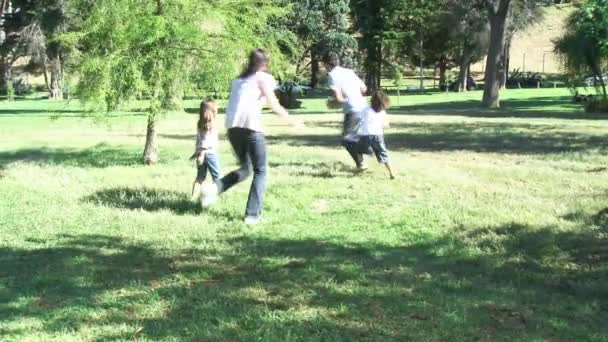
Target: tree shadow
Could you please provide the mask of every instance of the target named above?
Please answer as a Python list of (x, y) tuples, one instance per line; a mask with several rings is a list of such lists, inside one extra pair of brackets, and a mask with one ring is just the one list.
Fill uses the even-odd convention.
[(81, 110), (62, 109), (54, 110), (48, 110), (26, 109), (0, 109), (0, 116), (8, 116), (31, 117), (49, 117), (53, 116), (68, 117), (82, 118), (87, 116), (85, 112)]
[(522, 99), (508, 99), (501, 101), (502, 108), (494, 110), (485, 109), (480, 106), (480, 100), (462, 100), (421, 104), (394, 106), (391, 110), (391, 114), (397, 115), (401, 114), (421, 116), (461, 116), (477, 118), (548, 118), (559, 119), (590, 120), (606, 120), (608, 116), (604, 114), (585, 113), (582, 109), (581, 105), (573, 102), (571, 96), (547, 96)]
[[(582, 134), (578, 132), (564, 132), (559, 126), (518, 123), (470, 122), (444, 123), (428, 123), (415, 122), (411, 123), (393, 123), (390, 127), (395, 128), (400, 132), (389, 131), (385, 134), (386, 142), (389, 150), (436, 152), (447, 151), (459, 151), (463, 150), (477, 152), (521, 154), (544, 154), (568, 152), (579, 152), (591, 150), (598, 150), (603, 154), (608, 148), (608, 141), (601, 135)], [(283, 143), (293, 146), (309, 146), (332, 147), (340, 146), (340, 138), (337, 134), (271, 135), (266, 137), (270, 144), (279, 144)], [(314, 126), (326, 128), (335, 128), (337, 124), (332, 122), (315, 122)]]
[[(516, 339), (584, 339), (607, 337), (608, 301), (608, 252), (606, 235), (586, 227), (571, 231), (562, 231), (556, 227), (532, 227), (516, 224), (476, 229), (457, 227), (450, 235), (414, 240), (406, 237), (391, 244), (346, 242), (333, 240), (267, 238), (252, 235), (226, 239), (227, 248), (217, 248), (215, 242), (195, 248), (162, 249), (153, 245), (103, 235), (61, 236), (53, 241), (41, 240), (38, 248), (0, 248), (0, 277), (5, 285), (0, 290), (0, 318), (8, 323), (22, 319), (43, 319), (36, 333), (76, 332), (85, 326), (94, 329), (114, 324), (134, 329), (102, 334), (98, 339), (141, 339), (248, 340), (261, 337), (272, 340), (299, 338), (354, 340), (494, 340), (506, 337)], [(1, 328), (2, 334), (32, 334), (32, 330), (22, 332)], [(159, 306), (164, 308), (159, 316), (146, 312)], [(394, 222), (389, 229), (399, 229), (402, 223)]]
[(146, 188), (135, 188), (118, 187), (120, 188), (105, 189), (83, 198), (83, 201), (106, 207), (111, 207), (120, 209), (141, 210), (153, 212), (167, 210), (179, 215), (197, 215), (201, 213), (200, 207), (195, 203), (191, 202), (187, 194), (173, 191), (162, 190)]
[[(257, 338), (284, 340), (294, 338), (365, 340), (454, 340), (495, 340), (507, 336), (514, 339), (583, 339), (607, 337), (608, 301), (608, 252), (606, 235), (588, 227), (565, 232), (556, 227), (533, 227), (517, 224), (477, 229), (457, 227), (448, 235), (435, 237), (429, 233), (423, 241), (408, 238), (389, 244), (366, 242), (355, 243), (330, 240), (271, 238), (248, 235), (224, 241), (229, 248), (217, 248), (213, 243), (195, 248), (162, 249), (149, 243), (134, 242), (103, 235), (60, 236), (55, 240), (43, 239), (37, 248), (0, 248), (0, 277), (5, 285), (0, 290), (0, 320), (5, 323), (35, 318), (44, 320), (36, 331), (45, 333), (76, 331), (85, 326), (93, 330), (112, 324), (133, 327), (131, 332), (106, 333), (98, 339), (141, 339), (246, 340)], [(159, 305), (163, 306), (162, 315), (150, 315), (145, 312)], [(0, 328), (0, 333), (15, 335), (33, 333)], [(400, 229), (401, 222), (393, 222), (390, 229)]]
[(141, 164), (141, 153), (135, 150), (123, 148), (113, 147), (106, 144), (99, 144), (85, 149), (63, 148), (31, 148), (14, 151), (6, 151), (0, 152), (0, 165), (7, 165), (18, 162), (51, 165), (57, 165), (77, 167), (84, 167), (103, 168), (115, 166), (131, 166)]
[(309, 163), (305, 162), (270, 162), (269, 167), (277, 170), (282, 173), (287, 173), (292, 176), (301, 176), (327, 179), (336, 178), (342, 176), (347, 176), (356, 174), (354, 168), (347, 165), (341, 162), (313, 162)]

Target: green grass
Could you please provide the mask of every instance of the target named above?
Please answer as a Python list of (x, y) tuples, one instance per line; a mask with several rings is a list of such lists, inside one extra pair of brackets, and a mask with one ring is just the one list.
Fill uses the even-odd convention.
[[(402, 96), (391, 115), (392, 127), (385, 134), (399, 178), (391, 182), (379, 165), (362, 175), (354, 175), (347, 153), (338, 146), (339, 113), (325, 111), (323, 99), (306, 100), (299, 114), (308, 127), (296, 132), (272, 116), (267, 116), (270, 171), (264, 223), (251, 229), (241, 223), (249, 183), (226, 194), (216, 208), (202, 213), (187, 197), (195, 172), (188, 160), (193, 145), (195, 114), (171, 114), (160, 124), (161, 164), (150, 168), (140, 165), (146, 117), (136, 113), (121, 113), (100, 124), (83, 117), (76, 104), (31, 100), (0, 104), (0, 337), (2, 341), (159, 340), (253, 340), (276, 341), (309, 340), (429, 340), (608, 341), (608, 211), (605, 204), (608, 191), (608, 123), (600, 116), (588, 116), (570, 104), (567, 89), (506, 91), (505, 110), (489, 111), (476, 107), (481, 93)], [(227, 142), (222, 140), (221, 159), (224, 172), (236, 166)]]

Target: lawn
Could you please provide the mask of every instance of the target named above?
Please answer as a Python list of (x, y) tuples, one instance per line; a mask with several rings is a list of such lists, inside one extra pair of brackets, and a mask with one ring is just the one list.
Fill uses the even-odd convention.
[[(322, 98), (305, 100), (303, 109), (296, 111), (307, 127), (296, 131), (269, 114), (267, 118), (270, 173), (263, 224), (250, 228), (241, 223), (249, 184), (241, 185), (225, 195), (216, 207), (204, 213), (187, 199), (195, 170), (187, 158), (192, 153), (196, 115), (185, 113), (171, 114), (160, 123), (161, 164), (149, 168), (140, 164), (146, 117), (135, 112), (118, 113), (106, 121), (86, 119), (76, 103), (51, 103), (43, 99), (0, 103), (0, 337), (3, 341), (193, 340), (332, 341), (368, 340), (431, 341), (443, 340), (608, 341), (608, 157), (607, 122), (604, 117), (583, 114), (571, 101), (565, 89), (507, 90), (504, 110), (490, 111), (476, 107), (482, 93), (410, 95), (393, 98), (392, 125), (385, 135), (399, 179), (391, 182), (381, 167), (370, 162), (371, 170), (361, 175), (354, 174), (347, 154), (337, 145), (341, 114), (325, 110)], [(221, 160), (224, 172), (236, 166), (227, 142), (222, 139)], [(189, 113), (196, 107), (196, 101), (187, 101)]]

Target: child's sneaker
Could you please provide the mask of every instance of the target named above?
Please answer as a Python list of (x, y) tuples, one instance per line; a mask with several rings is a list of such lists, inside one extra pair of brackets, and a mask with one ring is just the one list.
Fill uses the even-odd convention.
[(261, 222), (261, 216), (246, 216), (244, 220), (244, 223), (247, 225), (255, 225)]
[(210, 184), (206, 184), (202, 186), (202, 190), (201, 205), (203, 209), (211, 207), (213, 205), (217, 202), (218, 196), (218, 191), (217, 186), (214, 182)]

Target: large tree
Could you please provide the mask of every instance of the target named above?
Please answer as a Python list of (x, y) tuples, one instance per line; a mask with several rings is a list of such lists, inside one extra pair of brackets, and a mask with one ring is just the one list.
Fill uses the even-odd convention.
[(360, 50), (363, 55), (363, 65), (366, 72), (366, 80), (368, 87), (371, 91), (381, 88), (382, 68), (386, 56), (384, 49), (388, 47), (395, 51), (400, 51), (394, 47), (412, 40), (419, 42), (423, 41), (425, 36), (434, 25), (432, 18), (436, 17), (437, 12), (443, 8), (446, 0), (353, 0), (352, 6), (355, 26), (360, 36)]
[(488, 14), (490, 25), (490, 41), (486, 65), (486, 70), (484, 90), (482, 105), (489, 108), (500, 108), (500, 93), (501, 85), (499, 73), (503, 68), (502, 64), (507, 30), (509, 13), (513, 0), (486, 0)]
[[(66, 57), (63, 50), (56, 40), (57, 36), (65, 32), (68, 26), (68, 18), (66, 12), (66, 0), (12, 0), (10, 10), (5, 16), (2, 27), (6, 34), (6, 39), (0, 45), (5, 78), (9, 83), (12, 77), (11, 71), (13, 63), (20, 57), (27, 57), (31, 65), (43, 73), (49, 93), (49, 97), (55, 99), (62, 98), (64, 61)], [(50, 79), (48, 76), (50, 69)]]
[[(486, 6), (490, 25), (490, 41), (486, 65), (485, 84), (482, 105), (489, 108), (500, 108), (500, 91), (506, 78), (507, 67), (505, 57), (507, 54), (508, 46), (509, 32), (513, 33), (523, 24), (530, 22), (528, 17), (520, 17), (534, 12), (532, 10), (537, 4), (543, 2), (540, 0), (479, 0)], [(516, 16), (520, 22), (515, 24), (511, 23)], [(514, 7), (522, 10), (514, 14)]]
[(459, 73), (457, 83), (457, 92), (467, 91), (470, 65), (480, 60), (485, 57), (488, 50), (489, 39), (489, 27), (487, 15), (484, 7), (474, 0), (461, 0), (461, 1), (450, 2), (446, 17), (442, 22), (450, 28), (449, 39), (454, 40), (458, 46), (457, 59), (459, 63)]
[(157, 123), (160, 117), (168, 111), (177, 88), (198, 87), (209, 91), (226, 90), (231, 78), (235, 77), (248, 50), (256, 46), (269, 47), (275, 61), (280, 62), (280, 54), (274, 44), (275, 33), (269, 31), (268, 19), (283, 12), (272, 0), (236, 0), (228, 2), (211, 0), (74, 0), (74, 11), (84, 11), (85, 15), (77, 25), (77, 31), (63, 35), (62, 44), (74, 50), (76, 67), (79, 74), (78, 94), (88, 107), (95, 111), (110, 112), (120, 107), (126, 101), (137, 98), (146, 98), (148, 119), (144, 152), (144, 163), (155, 164), (159, 158), (157, 139)]
[(357, 42), (349, 32), (350, 26), (350, 0), (293, 0), (293, 13), (288, 18), (286, 25), (288, 29), (295, 33), (298, 38), (298, 45), (300, 49), (296, 64), (296, 75), (307, 69), (301, 66), (307, 62), (306, 66), (310, 66), (310, 83), (313, 88), (318, 87), (320, 64), (320, 57), (327, 51), (332, 50), (338, 52), (347, 63), (353, 59), (357, 46)]
[(607, 87), (604, 76), (608, 69), (608, 0), (589, 0), (571, 14), (568, 19), (566, 31), (562, 37), (555, 41), (555, 51), (561, 58), (565, 70), (575, 85), (580, 78), (592, 75), (596, 86), (604, 100), (608, 100)]

